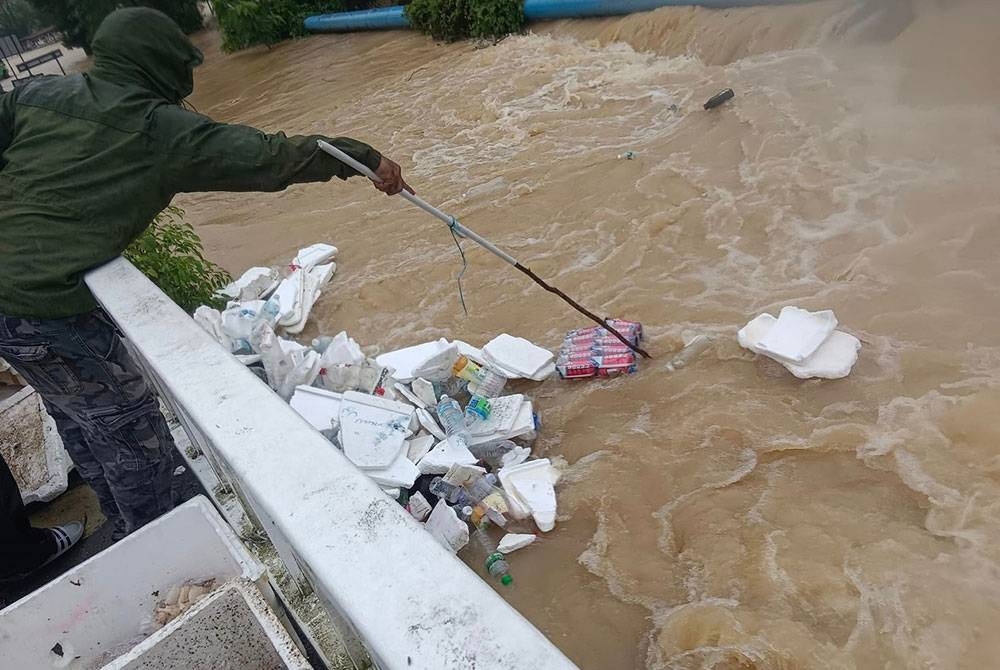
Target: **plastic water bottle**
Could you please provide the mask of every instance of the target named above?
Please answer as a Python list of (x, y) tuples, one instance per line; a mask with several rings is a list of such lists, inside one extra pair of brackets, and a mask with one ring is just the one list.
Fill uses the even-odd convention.
[(476, 387), (469, 390), (484, 398), (494, 398), (500, 396), (507, 381), (505, 376), (485, 366), (481, 366), (464, 356), (459, 356), (452, 370), (454, 376), (466, 380)]
[(469, 448), (474, 455), (495, 471), (506, 465), (515, 465), (526, 460), (532, 451), (509, 440), (505, 440), (496, 444), (485, 447)]
[(266, 322), (274, 329), (280, 316), (281, 310), (280, 301), (279, 297), (275, 295), (266, 301), (259, 313), (258, 318)]
[(504, 376), (484, 366), (480, 366), (464, 356), (460, 356), (453, 367), (453, 375), (469, 382), (469, 390), (472, 396), (465, 412), (467, 421), (471, 423), (480, 420), (485, 420), (491, 415), (491, 407), (489, 399), (498, 397), (502, 392), (507, 380)]
[(503, 585), (508, 586), (513, 582), (513, 578), (510, 572), (509, 565), (505, 559), (504, 555), (498, 551), (498, 546), (488, 532), (486, 524), (482, 524), (477, 529), (474, 534), (477, 543), (486, 555), (484, 566), (489, 574), (500, 581)]
[(312, 340), (311, 346), (316, 353), (323, 354), (335, 338), (332, 336), (324, 335)]
[(678, 370), (686, 366), (712, 346), (713, 342), (712, 338), (703, 334), (697, 336), (679, 352), (667, 365), (667, 370), (671, 372)]
[(437, 415), (448, 437), (457, 436), (467, 441), (468, 437), (468, 432), (463, 412), (458, 402), (446, 395), (442, 395), (437, 406)]
[(429, 491), (438, 497), (444, 500), (451, 505), (455, 505), (463, 509), (468, 507), (471, 515), (476, 502), (470, 494), (463, 488), (445, 481), (442, 477), (435, 477), (431, 482), (429, 486)]

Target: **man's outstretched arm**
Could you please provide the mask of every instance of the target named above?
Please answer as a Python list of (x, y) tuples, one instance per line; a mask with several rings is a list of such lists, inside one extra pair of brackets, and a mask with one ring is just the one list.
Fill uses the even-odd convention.
[(204, 116), (175, 107), (166, 107), (157, 112), (152, 130), (153, 148), (161, 158), (165, 186), (174, 192), (221, 191), (279, 191), (294, 183), (329, 181), (333, 176), (343, 179), (358, 175), (356, 171), (320, 150), (316, 143), (317, 139), (324, 139), (376, 172), (382, 180), (375, 187), (392, 195), (407, 187), (398, 166), (365, 143), (345, 137), (331, 138), (317, 135), (288, 137), (284, 133), (268, 134), (248, 126), (219, 123)]

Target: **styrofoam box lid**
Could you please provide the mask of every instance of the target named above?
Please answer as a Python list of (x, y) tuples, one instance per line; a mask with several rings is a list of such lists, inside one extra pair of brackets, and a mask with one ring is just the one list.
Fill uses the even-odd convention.
[[(250, 555), (205, 496), (197, 496), (64, 574), (0, 612), (0, 657), (9, 668), (40, 668), (64, 667), (72, 670), (89, 667), (109, 649), (127, 642), (141, 633), (142, 623), (150, 618), (156, 604), (172, 586), (191, 580), (214, 578), (222, 582), (238, 577), (257, 582), (265, 573), (264, 567)], [(52, 647), (58, 643), (76, 659), (70, 664), (56, 666)]]

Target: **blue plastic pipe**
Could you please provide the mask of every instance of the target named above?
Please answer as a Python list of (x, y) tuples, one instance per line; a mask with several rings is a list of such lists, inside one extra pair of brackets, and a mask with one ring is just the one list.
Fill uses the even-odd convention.
[[(722, 8), (790, 4), (800, 4), (809, 0), (524, 0), (525, 20), (532, 21), (584, 17), (612, 16), (652, 10), (667, 6), (700, 6), (712, 8)], [(382, 30), (410, 28), (402, 6), (392, 6), (383, 8), (351, 12), (335, 13), (312, 16), (305, 19), (305, 28), (312, 32), (348, 32), (362, 30)]]

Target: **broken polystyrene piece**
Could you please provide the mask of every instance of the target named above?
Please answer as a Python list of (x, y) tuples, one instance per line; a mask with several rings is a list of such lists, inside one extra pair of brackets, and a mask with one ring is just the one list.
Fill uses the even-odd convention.
[(298, 413), (312, 426), (318, 430), (330, 429), (334, 422), (339, 422), (339, 417), (342, 400), (342, 395), (314, 387), (308, 386), (298, 386), (295, 391), (290, 401), (290, 406)]
[(401, 494), (401, 489), (398, 487), (388, 487), (381, 486), (384, 493), (389, 497), (395, 500), (398, 499)]
[(274, 295), (279, 301), (280, 311), (277, 324), (283, 326), (296, 324), (301, 320), (303, 303), (305, 299), (305, 271), (296, 269), (280, 283)]
[(498, 545), (498, 551), (504, 554), (508, 554), (520, 549), (528, 546), (536, 540), (537, 536), (533, 534), (506, 534), (500, 541)]
[(422, 409), (427, 409), (427, 404), (415, 394), (405, 384), (396, 382), (394, 385), (394, 389), (404, 397), (408, 401), (416, 407)]
[(222, 317), (221, 313), (217, 310), (207, 306), (200, 306), (195, 311), (193, 317), (194, 321), (217, 340), (226, 350), (231, 352), (233, 349), (232, 339), (227, 335), (223, 327)]
[(469, 446), (484, 447), (504, 441), (517, 438), (530, 442), (536, 438), (535, 423), (532, 402), (525, 400), (521, 405), (517, 413), (511, 428), (503, 432), (496, 432), (484, 435), (472, 435), (469, 440)]
[(817, 349), (815, 353), (799, 365), (783, 364), (795, 377), (802, 379), (816, 378), (829, 379), (840, 379), (848, 376), (856, 363), (861, 346), (860, 340), (854, 336), (841, 331), (834, 331), (828, 339)]
[[(376, 361), (382, 365), (394, 368), (394, 376), (397, 381), (407, 383), (419, 376), (415, 371), (418, 367), (423, 365), (451, 347), (447, 340), (442, 339), (434, 342), (429, 342), (382, 354), (376, 357)], [(450, 376), (450, 367), (448, 372)]]
[(459, 519), (455, 511), (443, 500), (439, 500), (427, 520), (425, 527), (438, 542), (452, 553), (456, 553), (469, 543), (469, 528), (467, 523)]
[(499, 479), (508, 496), (514, 496), (520, 504), (529, 510), (539, 529), (546, 533), (554, 528), (556, 515), (556, 500), (551, 463), (548, 459), (539, 459), (521, 464), (502, 468), (499, 473)]
[(454, 340), (452, 343), (458, 348), (459, 354), (468, 358), (481, 365), (487, 362), (484, 356), (482, 349), (473, 346), (461, 340)]
[(782, 309), (776, 322), (766, 335), (756, 344), (760, 352), (778, 360), (796, 364), (800, 364), (813, 354), (838, 326), (837, 318), (831, 310), (812, 312), (791, 306), (787, 306)]
[(489, 435), (507, 435), (513, 428), (524, 401), (524, 396), (519, 394), (490, 399), (490, 415), (484, 420), (475, 421), (469, 428), (469, 432), (472, 437), (477, 437)]
[(318, 375), (320, 370), (320, 355), (309, 348), (291, 354), (292, 366), (276, 390), (281, 397), (287, 400), (291, 398), (297, 386), (302, 385), (311, 385)]
[(268, 295), (277, 287), (279, 280), (276, 272), (270, 268), (258, 267), (252, 267), (246, 271), (237, 279), (215, 293), (217, 295), (242, 302), (259, 299)]
[(311, 268), (332, 259), (336, 258), (338, 252), (338, 248), (332, 245), (321, 243), (316, 243), (299, 250), (292, 262), (294, 266), (305, 268)]
[(477, 459), (459, 439), (450, 438), (442, 441), (427, 453), (417, 464), (421, 474), (435, 474), (444, 475), (456, 464), (476, 465)]
[(330, 342), (324, 351), (321, 358), (323, 367), (331, 367), (337, 365), (357, 364), (364, 361), (365, 357), (359, 345), (353, 339), (349, 337), (345, 331), (340, 331)]
[(412, 487), (420, 472), (414, 463), (407, 458), (408, 445), (404, 442), (398, 455), (387, 468), (365, 470), (366, 474), (381, 486), (390, 486), (408, 489)]
[(413, 517), (418, 521), (423, 521), (428, 517), (432, 510), (430, 503), (426, 499), (421, 492), (417, 491), (410, 497), (406, 508)]
[(475, 481), (486, 474), (486, 469), (476, 465), (460, 464), (455, 463), (444, 476), (443, 480), (448, 483), (457, 486), (461, 486)]
[(407, 440), (408, 449), (407, 456), (413, 463), (417, 463), (429, 452), (436, 442), (436, 437), (429, 435), (420, 435)]
[(411, 385), (412, 393), (424, 403), (426, 407), (436, 407), (438, 400), (432, 383), (422, 378), (417, 378), (412, 381)]
[(337, 265), (332, 264), (322, 265), (307, 269), (303, 269), (304, 274), (301, 295), (301, 303), (296, 312), (298, 319), (295, 323), (287, 323), (281, 322), (285, 327), (287, 332), (291, 334), (301, 333), (305, 326), (312, 309), (321, 292), (322, 287), (329, 283)]
[(405, 446), (405, 439), (410, 436), (409, 425), (413, 407), (352, 391), (344, 392), (339, 416), (341, 429), (340, 438), (345, 454), (357, 467), (364, 469), (385, 469), (400, 455)]
[[(839, 379), (848, 376), (857, 360), (861, 345), (860, 341), (852, 335), (839, 331), (834, 331), (809, 358), (798, 365), (775, 359), (799, 379), (814, 378)], [(764, 313), (752, 320), (738, 332), (737, 340), (741, 346), (759, 354), (772, 357), (759, 348), (759, 343), (775, 326), (778, 320), (769, 314)]]
[(556, 358), (553, 353), (538, 346), (523, 338), (517, 337), (504, 333), (496, 337), (483, 347), (483, 355), (488, 362), (498, 367), (503, 371), (513, 372), (516, 376), (541, 381), (546, 378), (540, 376)]
[(459, 356), (457, 346), (451, 344), (435, 353), (413, 368), (414, 377), (424, 378), (429, 381), (435, 381), (442, 382), (448, 380), (452, 375), (452, 369)]
[(416, 413), (420, 426), (439, 440), (445, 440), (447, 436), (431, 413), (426, 410), (418, 408)]

